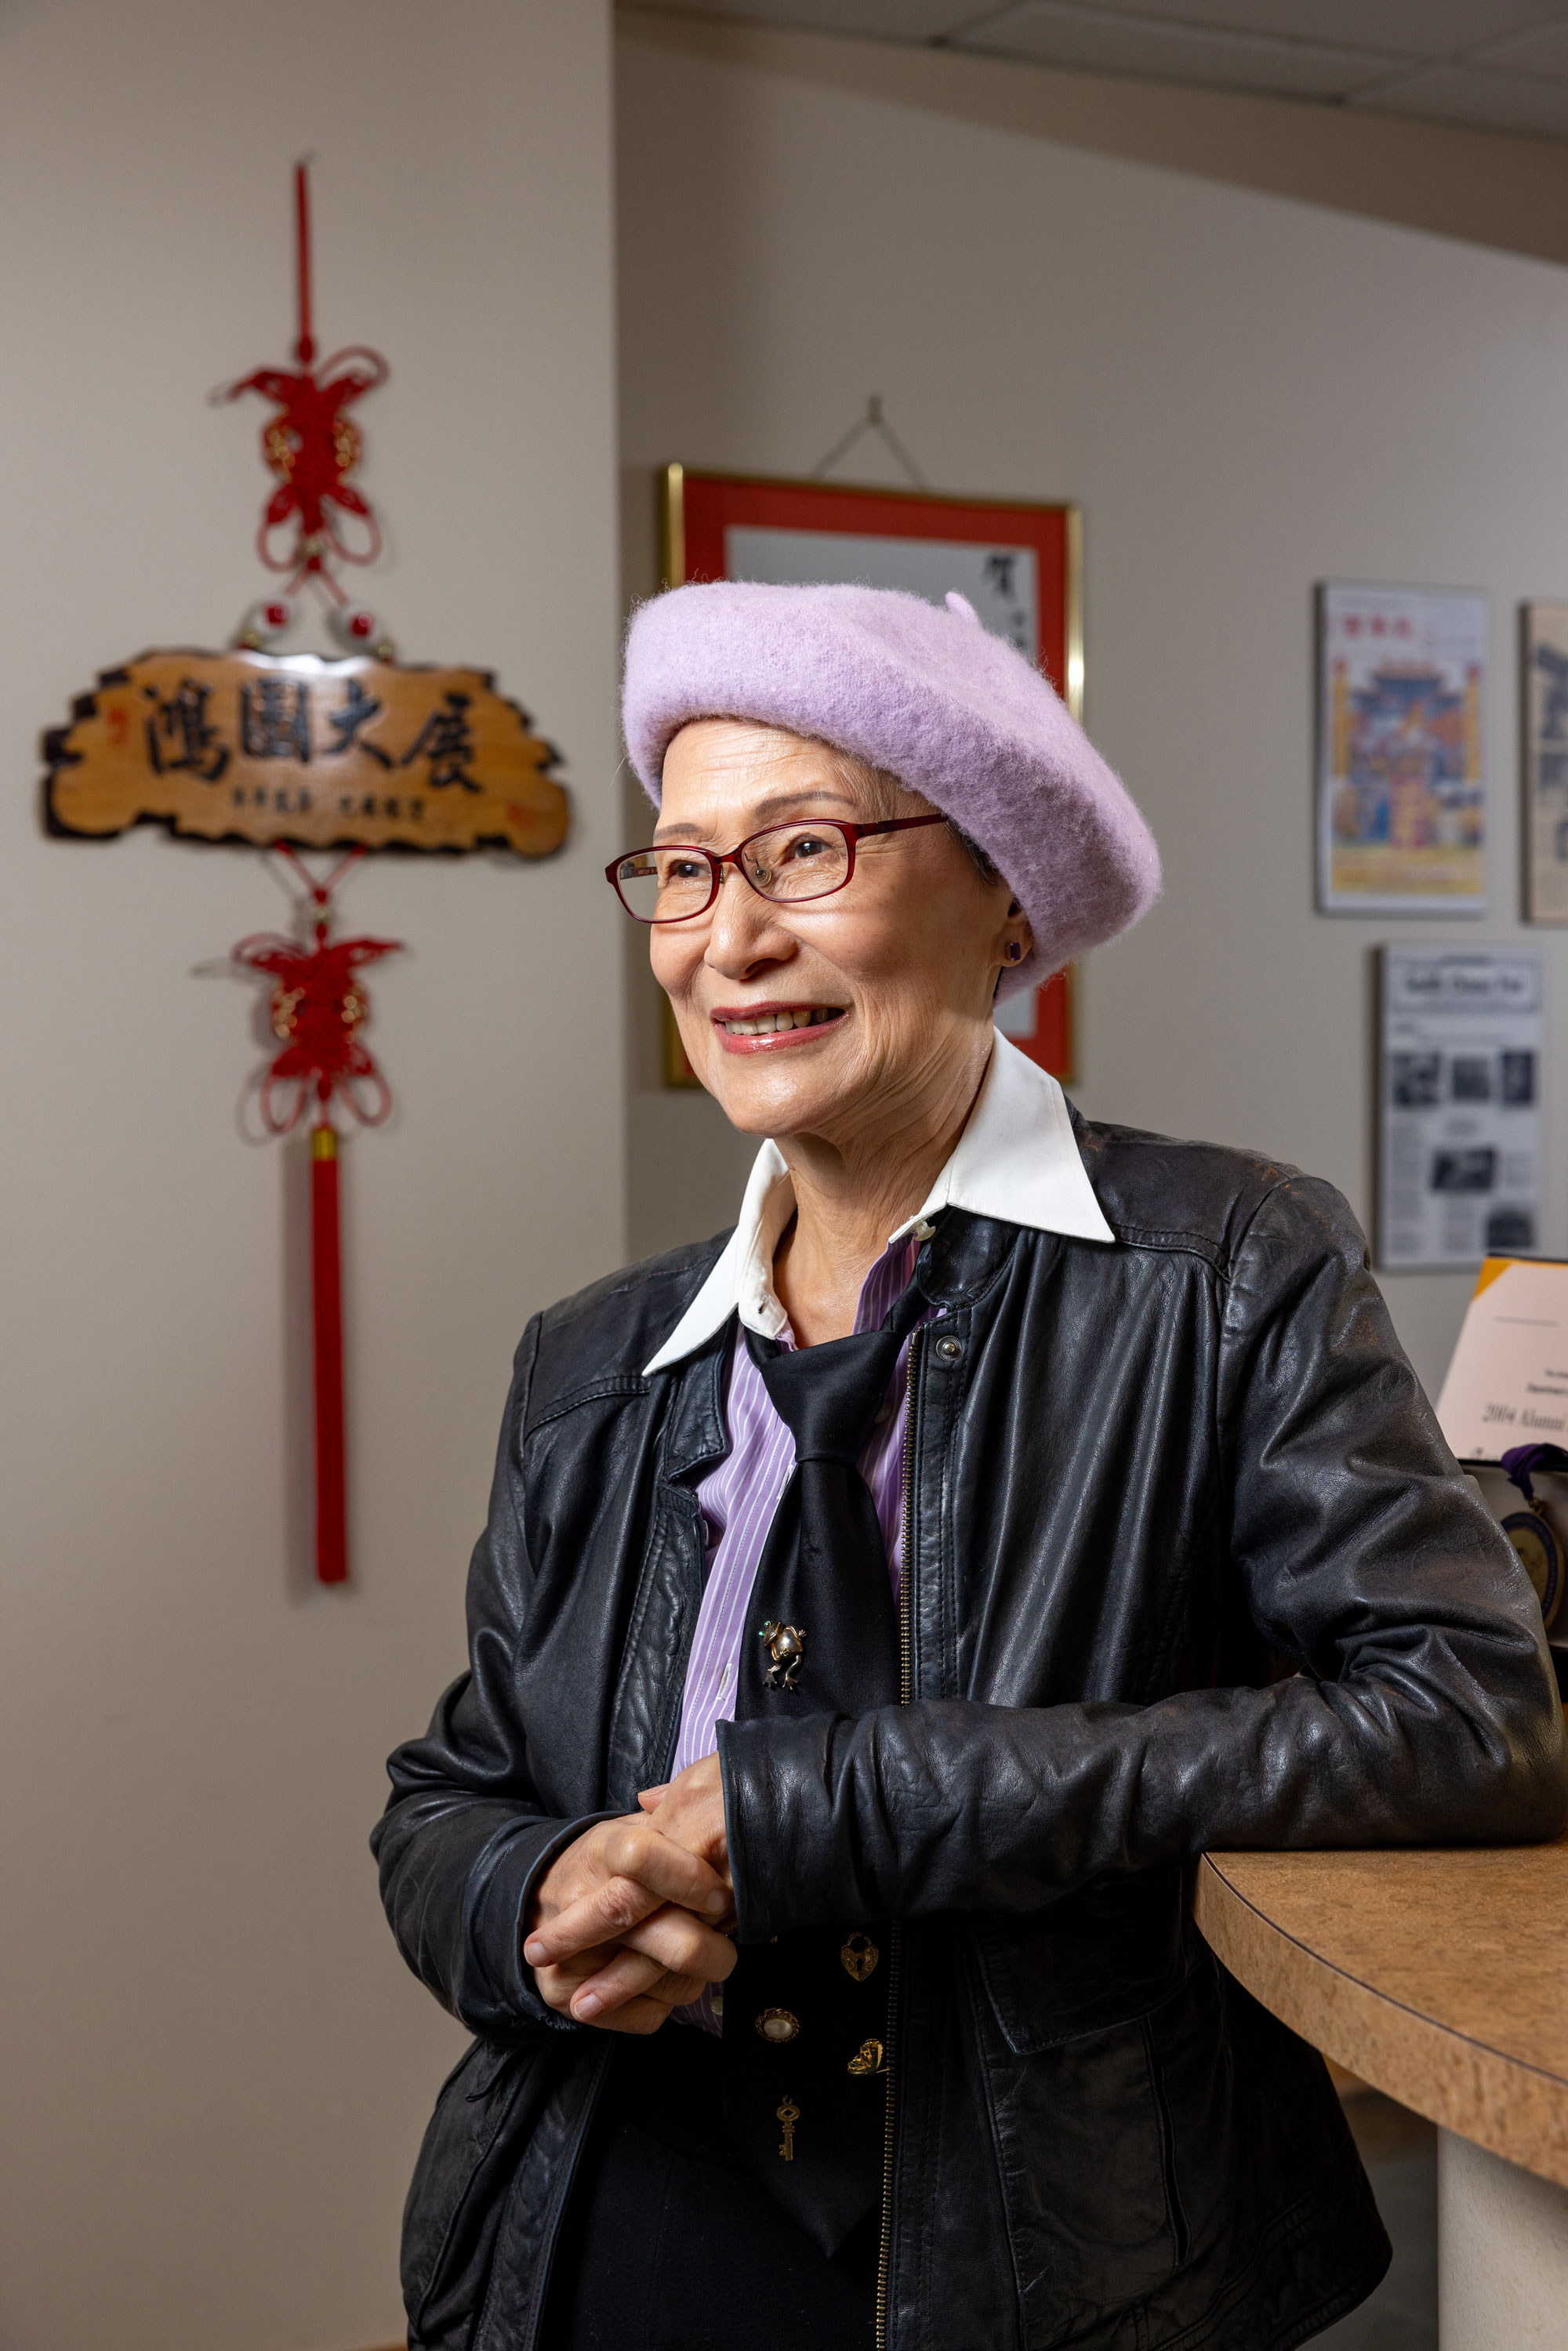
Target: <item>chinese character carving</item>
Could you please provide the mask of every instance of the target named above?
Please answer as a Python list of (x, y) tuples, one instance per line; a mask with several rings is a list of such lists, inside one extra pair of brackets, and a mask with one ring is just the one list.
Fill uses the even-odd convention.
[(218, 782), (227, 768), (230, 753), (206, 716), (211, 689), (187, 675), (170, 696), (160, 698), (154, 686), (142, 689), (156, 705), (145, 723), (149, 762), (155, 774), (189, 772), (210, 783)]
[(340, 709), (327, 712), (327, 723), (333, 737), (323, 757), (340, 757), (358, 747), (386, 768), (392, 765), (389, 756), (376, 745), (361, 738), (361, 730), (382, 713), (383, 704), (365, 689), (361, 680), (355, 675), (347, 682), (344, 702)]
[(455, 785), (476, 793), (484, 788), (467, 771), (475, 752), (467, 718), (470, 697), (464, 692), (447, 691), (444, 709), (432, 713), (400, 764), (405, 768), (423, 756), (430, 761), (430, 788), (438, 789)]
[(239, 688), (241, 748), (246, 757), (257, 759), (289, 758), (308, 765), (311, 756), (308, 692), (304, 681), (277, 676), (264, 676)]

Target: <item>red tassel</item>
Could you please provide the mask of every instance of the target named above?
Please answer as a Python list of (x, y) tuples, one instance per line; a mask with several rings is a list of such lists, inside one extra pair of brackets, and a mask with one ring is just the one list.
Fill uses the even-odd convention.
[(338, 1135), (330, 1123), (323, 1120), (312, 1129), (311, 1194), (318, 1580), (329, 1585), (347, 1579), (338, 1144)]
[(295, 177), (299, 333), (296, 348), (298, 365), (309, 369), (316, 356), (312, 328), (310, 235), (308, 196), (308, 166), (303, 161), (296, 165)]
[(249, 936), (233, 951), (236, 962), (272, 977), (271, 1026), (282, 1047), (258, 1078), (260, 1121), (275, 1135), (291, 1134), (310, 1107), (317, 1120), (311, 1130), (311, 1207), (318, 1581), (329, 1585), (347, 1581), (338, 1135), (329, 1117), (335, 1098), (363, 1125), (380, 1125), (392, 1108), (390, 1090), (359, 1034), (370, 1009), (360, 969), (399, 947), (399, 943), (363, 936), (329, 944), (332, 891), (365, 852), (353, 849), (323, 883), (316, 883), (288, 844), (278, 844), (279, 853), (296, 868), (308, 890), (314, 918), (309, 944), (274, 935)]

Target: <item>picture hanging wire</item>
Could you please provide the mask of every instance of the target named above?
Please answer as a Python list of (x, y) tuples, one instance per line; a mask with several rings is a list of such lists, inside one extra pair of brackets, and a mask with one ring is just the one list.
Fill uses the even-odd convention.
[(866, 433), (878, 434), (916, 487), (927, 491), (931, 484), (885, 420), (882, 395), (873, 392), (868, 396), (865, 413), (811, 470), (809, 479), (823, 480)]

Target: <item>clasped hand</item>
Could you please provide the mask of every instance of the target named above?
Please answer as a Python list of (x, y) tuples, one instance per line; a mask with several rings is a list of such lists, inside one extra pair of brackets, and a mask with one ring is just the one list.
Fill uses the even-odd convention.
[(695, 1999), (706, 1983), (725, 1980), (736, 1963), (735, 1948), (723, 1929), (733, 1925), (734, 1907), (717, 1757), (692, 1765), (666, 1785), (641, 1792), (639, 1813), (597, 1824), (561, 1851), (540, 1882), (524, 1953), (545, 2003), (581, 2023), (645, 2034), (657, 2031), (673, 2008)]

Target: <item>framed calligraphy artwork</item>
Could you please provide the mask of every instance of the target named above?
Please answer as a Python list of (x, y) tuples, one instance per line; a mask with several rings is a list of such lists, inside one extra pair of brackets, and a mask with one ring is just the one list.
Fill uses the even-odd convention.
[[(703, 472), (671, 464), (659, 476), (663, 576), (666, 587), (706, 580), (747, 580), (777, 584), (854, 583), (904, 590), (939, 606), (949, 590), (965, 594), (982, 622), (1041, 669), (1078, 718), (1082, 707), (1082, 518), (1077, 506), (1040, 504)], [(1063, 1081), (1074, 1078), (1074, 982), (1071, 967), (998, 1008), (998, 1026), (1019, 1048)], [(666, 1003), (663, 1075), (669, 1085), (696, 1085)]]

